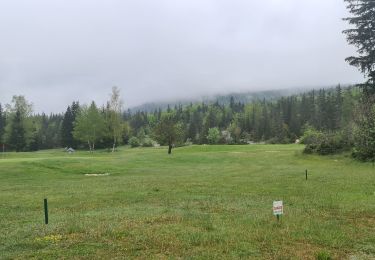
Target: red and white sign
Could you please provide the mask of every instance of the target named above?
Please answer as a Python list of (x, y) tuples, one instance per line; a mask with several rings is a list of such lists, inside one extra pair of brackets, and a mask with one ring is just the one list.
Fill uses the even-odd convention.
[(283, 213), (283, 201), (274, 201), (273, 204), (273, 214), (276, 215), (282, 215)]

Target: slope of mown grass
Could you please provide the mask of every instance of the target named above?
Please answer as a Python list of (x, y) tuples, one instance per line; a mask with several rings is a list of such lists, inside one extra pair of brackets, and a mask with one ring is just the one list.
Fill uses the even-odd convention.
[[(248, 146), (193, 146), (174, 149), (172, 155), (168, 156), (165, 149), (150, 148), (138, 149), (123, 149), (113, 154), (102, 151), (91, 154), (82, 151), (69, 155), (57, 150), (32, 153), (8, 154), (0, 160), (0, 258), (36, 258), (40, 259), (71, 258), (161, 258), (201, 258), (221, 259), (236, 258), (273, 259), (277, 258), (314, 259), (317, 254), (328, 254), (339, 259), (355, 256), (370, 259), (375, 257), (375, 170), (372, 165), (359, 163), (343, 156), (323, 157), (301, 155), (301, 145), (252, 145)], [(285, 214), (278, 224), (272, 214), (272, 200), (284, 200)], [(46, 196), (49, 201), (50, 225), (43, 225), (43, 200)], [(108, 177), (86, 177), (87, 173), (111, 173)], [(309, 169), (309, 180), (305, 181), (304, 169)]]

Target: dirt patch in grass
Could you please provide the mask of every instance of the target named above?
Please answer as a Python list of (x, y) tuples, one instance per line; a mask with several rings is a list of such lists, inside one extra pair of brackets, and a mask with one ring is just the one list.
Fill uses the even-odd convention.
[(326, 249), (310, 243), (306, 241), (307, 242), (301, 242), (286, 246), (272, 256), (272, 258), (279, 259), (298, 259), (311, 260), (315, 260), (318, 254), (322, 252), (326, 252), (331, 257), (334, 259), (343, 259), (344, 255), (340, 255), (335, 252), (330, 251), (332, 250), (326, 250)]
[(99, 174), (85, 174), (85, 176), (91, 177), (95, 177), (108, 176), (111, 174), (109, 173), (103, 173)]

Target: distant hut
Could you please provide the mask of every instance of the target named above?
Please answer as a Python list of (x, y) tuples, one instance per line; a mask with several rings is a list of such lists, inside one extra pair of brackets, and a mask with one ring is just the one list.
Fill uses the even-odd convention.
[(76, 151), (74, 149), (70, 147), (70, 149), (69, 147), (66, 151), (70, 154), (74, 153)]

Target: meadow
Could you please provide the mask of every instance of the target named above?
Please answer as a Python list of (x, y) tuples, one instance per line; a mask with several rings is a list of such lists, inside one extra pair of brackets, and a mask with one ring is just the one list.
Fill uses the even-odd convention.
[[(301, 145), (247, 145), (243, 146), (190, 146), (173, 149), (172, 155), (167, 155), (167, 148), (134, 148), (121, 147), (118, 152), (96, 151), (93, 155), (83, 150), (69, 155), (60, 150), (52, 150), (29, 153), (8, 153), (0, 156), (0, 259), (159, 259), (330, 259), (375, 259), (375, 169), (372, 164), (353, 161), (348, 155), (327, 156), (303, 155)], [(273, 200), (284, 200), (284, 214), (278, 223), (272, 212)], [(49, 225), (44, 225), (43, 198), (48, 198), (49, 214)], [(84, 174), (108, 174), (104, 176), (88, 176)], [(309, 171), (308, 180), (305, 179), (305, 169)]]

